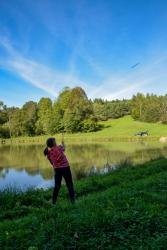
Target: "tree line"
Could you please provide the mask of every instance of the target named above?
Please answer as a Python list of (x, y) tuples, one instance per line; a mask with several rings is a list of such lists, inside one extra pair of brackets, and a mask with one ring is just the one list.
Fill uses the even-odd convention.
[(162, 96), (158, 96), (153, 94), (150, 95), (150, 94), (145, 95), (141, 93), (139, 93), (133, 97), (131, 101), (131, 114), (134, 119), (137, 120), (148, 122), (159, 122), (165, 124), (167, 124), (167, 95)]
[(43, 96), (38, 102), (30, 101), (26, 102), (21, 108), (15, 107), (7, 107), (1, 100), (0, 105), (0, 138), (5, 138), (21, 136), (30, 136), (59, 133), (64, 132), (72, 133), (79, 132), (87, 132), (96, 131), (102, 128), (97, 121), (104, 121), (110, 119), (115, 119), (127, 115), (131, 115), (136, 120), (151, 122), (156, 122), (167, 123), (167, 95), (163, 96), (151, 95), (144, 95), (140, 93), (136, 94), (129, 100), (113, 100), (111, 101), (100, 99), (89, 100), (84, 90), (80, 87), (71, 88), (65, 87), (60, 93), (57, 98), (53, 101), (49, 98)]
[(131, 115), (134, 120), (136, 120), (146, 122), (154, 122), (152, 123), (158, 122), (163, 124), (167, 124), (167, 95), (162, 96), (158, 96), (153, 94), (147, 94), (145, 95), (141, 93), (136, 93), (138, 94), (134, 95), (131, 99), (127, 100), (104, 101), (100, 99), (95, 99), (93, 103), (94, 109), (95, 114), (99, 121), (100, 120), (106, 120), (112, 118), (117, 118), (121, 117), (125, 115)]
[(102, 100), (102, 99), (89, 100), (84, 90), (80, 87), (71, 88), (66, 87), (62, 91), (57, 98), (53, 101), (49, 98), (44, 97), (40, 99), (38, 103), (33, 101), (29, 101), (24, 104), (21, 108), (15, 107), (7, 107), (1, 100), (0, 105), (0, 137), (3, 138), (22, 136), (30, 136), (48, 134), (52, 134), (64, 132), (72, 133), (77, 132), (87, 132), (96, 131), (100, 129), (99, 121), (106, 120), (110, 118), (117, 118), (127, 114), (129, 114), (129, 102), (125, 100), (121, 101), (117, 100), (111, 102)]

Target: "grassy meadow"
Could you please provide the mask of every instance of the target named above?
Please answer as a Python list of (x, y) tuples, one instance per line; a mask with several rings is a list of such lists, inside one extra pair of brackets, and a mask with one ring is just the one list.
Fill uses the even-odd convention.
[[(117, 119), (107, 120), (109, 121), (100, 122), (101, 126), (102, 124), (102, 129), (96, 132), (81, 133), (69, 134), (64, 134), (66, 142), (71, 143), (95, 141), (128, 141), (147, 140), (154, 141), (158, 140), (162, 136), (167, 136), (167, 125), (162, 124), (158, 123), (148, 123), (144, 122), (134, 121), (131, 116), (125, 116), (125, 117)], [(45, 142), (49, 135), (45, 136), (25, 137), (21, 137), (10, 139), (3, 140), (4, 143), (8, 144), (15, 143), (13, 144), (22, 143), (27, 143), (31, 144), (33, 143), (40, 144)], [(149, 133), (149, 136), (147, 137), (134, 136), (135, 133), (142, 131), (146, 131), (147, 129)], [(61, 134), (57, 134), (53, 135), (59, 140), (61, 140)]]
[(51, 194), (52, 190), (30, 190), (23, 193), (12, 190), (8, 190), (0, 193), (0, 249), (5, 250), (28, 250), (85, 249), (153, 249), (166, 249), (167, 243), (167, 198), (166, 194), (167, 190), (167, 159), (158, 159), (139, 166), (129, 166), (125, 164), (120, 165), (119, 169), (113, 171), (103, 176), (93, 176), (76, 182), (75, 187), (77, 196), (76, 205), (71, 205), (67, 199), (65, 187), (62, 187), (56, 207), (51, 205)]

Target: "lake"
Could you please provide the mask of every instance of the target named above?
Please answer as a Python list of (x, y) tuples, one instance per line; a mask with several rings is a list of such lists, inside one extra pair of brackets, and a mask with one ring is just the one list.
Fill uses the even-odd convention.
[[(160, 156), (167, 157), (167, 143), (153, 142), (108, 142), (104, 143), (72, 144), (68, 144), (66, 147), (66, 154), (70, 163), (74, 180), (94, 174), (104, 174), (117, 166), (120, 162), (128, 161), (136, 164), (145, 162), (160, 157)], [(43, 154), (44, 145), (36, 145), (10, 146), (4, 145), (0, 147), (0, 190), (7, 188), (15, 188), (25, 190), (28, 188), (47, 188), (53, 186), (53, 170), (50, 164)]]

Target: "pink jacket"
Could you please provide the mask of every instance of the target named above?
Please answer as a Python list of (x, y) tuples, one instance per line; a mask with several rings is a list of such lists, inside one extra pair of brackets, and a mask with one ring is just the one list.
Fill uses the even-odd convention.
[(50, 161), (53, 166), (53, 168), (56, 168), (69, 167), (69, 163), (64, 153), (65, 150), (63, 146), (61, 145), (57, 146), (55, 146), (50, 150), (48, 152), (47, 157), (49, 161)]

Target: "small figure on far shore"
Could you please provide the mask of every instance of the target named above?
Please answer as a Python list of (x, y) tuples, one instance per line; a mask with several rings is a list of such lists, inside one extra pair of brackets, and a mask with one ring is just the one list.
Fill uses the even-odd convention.
[(52, 201), (55, 205), (57, 198), (61, 185), (62, 177), (64, 177), (66, 184), (67, 187), (69, 192), (69, 196), (72, 203), (76, 202), (75, 201), (75, 196), (73, 184), (72, 176), (70, 168), (69, 163), (64, 153), (65, 149), (65, 145), (63, 139), (62, 141), (62, 145), (57, 145), (56, 143), (56, 139), (54, 138), (48, 138), (46, 142), (47, 147), (46, 147), (44, 151), (44, 155), (47, 156), (48, 159), (52, 165), (54, 169), (54, 173), (55, 185), (53, 192)]
[(143, 131), (139, 132), (133, 135), (138, 136), (138, 135), (141, 136), (148, 136), (149, 135), (148, 131)]

